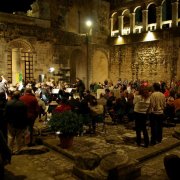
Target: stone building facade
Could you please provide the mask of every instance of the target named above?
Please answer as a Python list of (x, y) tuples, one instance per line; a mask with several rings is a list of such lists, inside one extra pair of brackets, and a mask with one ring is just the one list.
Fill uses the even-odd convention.
[[(114, 80), (119, 78), (131, 80), (139, 79), (144, 80), (148, 80), (152, 82), (161, 80), (170, 82), (173, 79), (179, 80), (180, 78), (180, 6), (179, 0), (153, 0), (155, 1), (147, 0), (143, 1), (137, 0), (122, 0), (120, 5), (111, 13), (110, 24), (111, 22), (111, 37), (110, 68), (109, 70), (111, 79)], [(118, 5), (118, 1), (113, 1), (114, 5)]]
[[(91, 82), (96, 80), (101, 81), (108, 78), (108, 46), (106, 42), (109, 32), (109, 3), (101, 0), (91, 0), (93, 1), (79, 0), (74, 1), (66, 0), (37, 0), (31, 5), (31, 9), (26, 12), (28, 13), (16, 12), (12, 14), (0, 12), (0, 58), (1, 64), (0, 73), (4, 75), (9, 82), (15, 84), (23, 78), (26, 81), (34, 79), (38, 80), (40, 76), (46, 79), (53, 78), (56, 80), (68, 81), (72, 83), (74, 82), (76, 77), (81, 78), (87, 86)], [(86, 27), (85, 22), (90, 18), (93, 22), (93, 27)], [(52, 66), (56, 70), (53, 72), (49, 71)]]
[[(0, 71), (13, 85), (23, 78), (26, 81), (34, 79), (38, 80), (40, 76), (46, 79), (53, 78), (56, 80), (62, 80), (74, 83), (76, 77), (82, 78), (88, 88), (90, 82), (102, 82), (106, 79), (112, 80), (115, 84), (118, 78), (131, 80), (142, 79), (153, 81), (180, 79), (180, 73), (179, 69), (180, 65), (180, 9), (179, 0), (143, 0), (124, 0), (120, 1), (108, 0), (36, 0), (31, 6), (27, 13), (17, 12), (11, 14), (0, 12), (0, 60), (1, 64)], [(90, 18), (94, 24), (90, 27), (86, 27), (85, 23)], [(56, 70), (53, 72), (49, 71), (52, 66)]]

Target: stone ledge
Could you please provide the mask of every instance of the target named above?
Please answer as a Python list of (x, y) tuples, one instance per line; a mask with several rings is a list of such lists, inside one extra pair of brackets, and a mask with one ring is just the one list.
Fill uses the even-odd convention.
[(103, 180), (112, 179), (129, 180), (136, 179), (136, 178), (141, 176), (141, 168), (138, 164), (138, 163), (132, 161), (130, 162), (122, 167), (123, 166), (118, 167), (114, 169), (110, 170), (108, 176), (100, 176), (94, 171), (85, 170), (81, 169), (74, 165), (73, 172), (76, 176), (82, 178), (80, 179), (89, 180)]
[(180, 142), (179, 140), (172, 137), (169, 137), (169, 138), (162, 141), (162, 143), (152, 146), (150, 146), (147, 148), (140, 148), (137, 152), (136, 150), (133, 154), (129, 154), (130, 157), (137, 160), (137, 161), (142, 162), (149, 159), (150, 158), (154, 157), (165, 152), (178, 146), (180, 146)]

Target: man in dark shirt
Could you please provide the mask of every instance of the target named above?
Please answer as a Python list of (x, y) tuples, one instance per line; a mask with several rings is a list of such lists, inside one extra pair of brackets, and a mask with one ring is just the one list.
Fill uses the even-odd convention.
[[(25, 104), (21, 101), (19, 100), (20, 96), (20, 92), (19, 91), (15, 91), (13, 94), (12, 100), (8, 101), (5, 108), (5, 118), (8, 124), (8, 128), (10, 137), (9, 146), (13, 154), (19, 152), (24, 145), (24, 132), (28, 124), (27, 117), (27, 108)], [(14, 144), (16, 140), (17, 149), (15, 151), (14, 148)]]

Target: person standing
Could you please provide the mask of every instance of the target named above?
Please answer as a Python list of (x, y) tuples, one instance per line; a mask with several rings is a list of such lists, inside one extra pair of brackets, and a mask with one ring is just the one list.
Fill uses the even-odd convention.
[[(16, 153), (19, 152), (24, 145), (24, 132), (28, 124), (27, 115), (27, 108), (25, 104), (21, 101), (19, 100), (20, 96), (20, 92), (19, 91), (15, 91), (13, 94), (12, 99), (7, 102), (5, 109), (5, 118), (8, 124), (8, 130), (10, 139), (9, 140), (9, 148), (11, 149), (12, 153)], [(14, 151), (14, 146), (16, 140), (17, 149), (15, 150)]]
[(173, 104), (175, 111), (175, 119), (176, 117), (179, 122), (180, 120), (180, 93), (178, 93), (176, 94), (176, 98), (173, 103)]
[(135, 121), (136, 139), (137, 145), (140, 146), (141, 144), (141, 132), (143, 132), (144, 140), (144, 147), (148, 147), (149, 145), (149, 138), (146, 126), (146, 124), (148, 117), (147, 111), (148, 111), (150, 105), (150, 101), (149, 92), (147, 88), (143, 86), (141, 88), (140, 86), (139, 92), (138, 94), (134, 96), (133, 105), (134, 103), (134, 109)]
[(28, 127), (30, 134), (30, 144), (29, 142), (28, 146), (33, 146), (33, 128), (35, 121), (38, 116), (39, 108), (38, 102), (36, 98), (32, 92), (32, 89), (28, 88), (26, 88), (25, 91), (24, 95), (21, 96), (20, 99), (23, 103), (24, 102), (27, 107), (28, 121)]
[(2, 76), (0, 78), (0, 93), (5, 96), (4, 97), (6, 100), (7, 94), (6, 95), (7, 90), (7, 86), (6, 83), (7, 83), (6, 79)]
[(76, 83), (77, 91), (79, 94), (80, 99), (81, 101), (83, 97), (84, 98), (85, 85), (84, 84), (82, 80), (78, 78), (76, 78)]
[(4, 113), (7, 100), (6, 101), (5, 94), (2, 92), (0, 92), (0, 131), (2, 131), (2, 133), (6, 141), (7, 141), (7, 124), (4, 117)]
[(151, 111), (150, 117), (151, 135), (151, 145), (154, 145), (158, 143), (161, 143), (163, 134), (163, 125), (164, 115), (164, 111), (166, 104), (166, 100), (164, 95), (161, 91), (160, 84), (158, 83), (154, 83), (153, 86), (154, 92), (151, 94), (150, 99), (150, 113)]

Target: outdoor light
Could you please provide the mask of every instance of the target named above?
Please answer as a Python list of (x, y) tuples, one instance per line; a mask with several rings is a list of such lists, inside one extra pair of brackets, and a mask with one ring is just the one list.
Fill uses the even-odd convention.
[(57, 136), (58, 135), (62, 133), (59, 131), (56, 132)]
[(92, 25), (92, 21), (91, 20), (87, 20), (86, 23), (87, 27), (91, 27)]
[(150, 31), (149, 30), (144, 39), (144, 41), (151, 41), (156, 40), (154, 33)]
[(115, 42), (116, 45), (123, 44), (124, 44), (124, 40), (122, 36), (118, 35), (118, 36)]
[(55, 68), (54, 67), (50, 67), (49, 70), (50, 73), (54, 72)]

